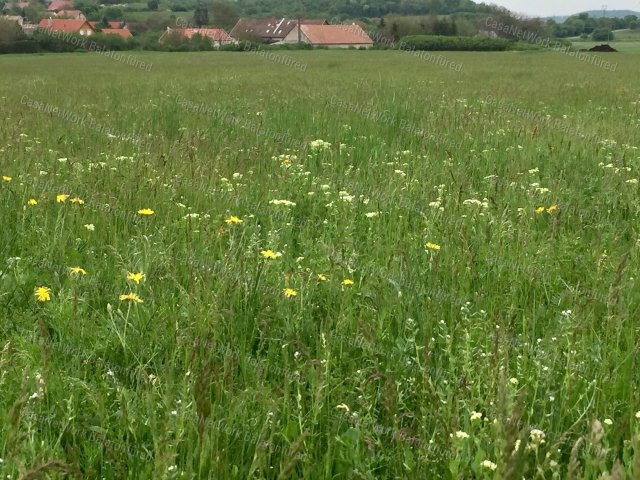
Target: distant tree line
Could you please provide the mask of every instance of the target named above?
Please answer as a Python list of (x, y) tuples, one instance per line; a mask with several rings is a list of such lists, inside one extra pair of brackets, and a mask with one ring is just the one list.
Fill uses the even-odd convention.
[(636, 15), (629, 15), (622, 18), (596, 17), (592, 17), (587, 13), (581, 13), (581, 14), (568, 17), (564, 22), (558, 23), (553, 20), (549, 20), (548, 23), (554, 36), (561, 38), (582, 36), (583, 38), (591, 36), (595, 40), (606, 40), (607, 34), (614, 30), (625, 29), (636, 30), (640, 28), (640, 21)]

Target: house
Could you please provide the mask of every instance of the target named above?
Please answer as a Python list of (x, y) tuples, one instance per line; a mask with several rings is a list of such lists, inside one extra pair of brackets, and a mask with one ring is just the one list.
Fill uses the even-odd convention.
[(84, 14), (79, 10), (61, 10), (57, 12), (57, 17), (60, 18), (66, 18), (75, 19), (86, 20), (86, 18)]
[(85, 20), (73, 19), (56, 19), (51, 18), (47, 19), (42, 19), (39, 24), (39, 30), (60, 31), (71, 33), (76, 33), (83, 36), (89, 36), (95, 33), (95, 29)]
[(118, 35), (124, 38), (132, 38), (132, 34), (128, 29), (122, 28), (103, 28), (100, 33), (108, 35)]
[(0, 20), (3, 20), (15, 22), (21, 27), (22, 27), (24, 22), (23, 17), (19, 16), (0, 16)]
[(308, 43), (314, 46), (321, 46), (331, 48), (369, 48), (373, 45), (373, 41), (365, 31), (359, 25), (355, 24), (333, 25), (314, 25), (302, 24), (298, 29), (298, 26), (294, 27), (288, 35), (284, 38), (283, 43)]
[(180, 38), (187, 39), (191, 39), (196, 35), (209, 39), (214, 47), (218, 48), (223, 45), (227, 44), (236, 43), (236, 42), (227, 32), (222, 29), (212, 28), (177, 28), (173, 29), (167, 26), (167, 31), (163, 33), (159, 40), (161, 43), (166, 40), (169, 35), (174, 35)]
[[(292, 30), (298, 24), (298, 20), (285, 18), (277, 19), (273, 17), (269, 19), (240, 19), (233, 28), (230, 33), (231, 37), (237, 40), (248, 40), (261, 41), (267, 43), (274, 43), (282, 41)], [(318, 25), (328, 25), (325, 19), (302, 19), (301, 24)]]
[(47, 9), (50, 12), (56, 12), (56, 13), (62, 10), (68, 9), (72, 9), (73, 6), (71, 1), (67, 0), (53, 0), (49, 5)]

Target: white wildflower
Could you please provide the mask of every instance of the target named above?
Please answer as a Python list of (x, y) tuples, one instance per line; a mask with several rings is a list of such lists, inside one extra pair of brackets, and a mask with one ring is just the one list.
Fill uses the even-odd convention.
[(494, 471), (497, 469), (497, 464), (494, 463), (489, 460), (483, 460), (480, 465), (483, 467), (491, 470)]

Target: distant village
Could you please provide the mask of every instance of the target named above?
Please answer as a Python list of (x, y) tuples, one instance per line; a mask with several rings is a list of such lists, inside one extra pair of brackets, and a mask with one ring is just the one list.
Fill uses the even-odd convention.
[[(160, 37), (159, 43), (189, 41), (198, 38), (209, 41), (214, 48), (237, 44), (243, 41), (257, 42), (274, 45), (307, 44), (314, 47), (339, 48), (357, 48), (362, 49), (372, 47), (374, 42), (361, 26), (355, 23), (330, 25), (325, 19), (297, 19), (272, 17), (262, 19), (240, 18), (230, 32), (220, 28), (196, 27), (178, 19), (175, 27), (167, 27)], [(118, 36), (128, 40), (133, 37), (126, 22), (111, 20), (104, 22), (89, 21), (81, 10), (75, 9), (71, 0), (52, 0), (47, 7), (48, 18), (41, 19), (39, 23), (28, 23), (22, 16), (10, 15), (2, 15), (0, 19), (17, 23), (27, 37), (33, 36), (36, 31), (46, 32), (54, 36), (62, 34), (73, 34), (85, 37), (97, 34)], [(25, 0), (19, 0), (13, 4), (6, 4), (5, 9), (13, 8), (24, 8), (30, 4)]]

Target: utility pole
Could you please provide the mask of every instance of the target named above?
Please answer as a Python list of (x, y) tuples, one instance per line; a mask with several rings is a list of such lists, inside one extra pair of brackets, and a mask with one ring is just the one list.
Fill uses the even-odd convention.
[[(602, 5), (603, 13), (603, 24), (604, 28), (607, 28), (606, 25), (606, 11), (608, 7), (607, 5)], [(608, 29), (608, 34), (607, 43), (610, 43), (610, 30)]]

